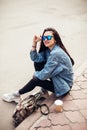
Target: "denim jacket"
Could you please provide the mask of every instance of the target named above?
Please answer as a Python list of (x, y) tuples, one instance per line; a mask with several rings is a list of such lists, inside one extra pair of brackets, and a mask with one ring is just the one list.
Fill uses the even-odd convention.
[(44, 67), (41, 71), (36, 71), (34, 74), (35, 76), (41, 80), (45, 80), (51, 78), (53, 82), (54, 86), (55, 93), (56, 97), (58, 97), (68, 92), (72, 86), (73, 84), (73, 73), (72, 64), (70, 59), (68, 55), (57, 45), (55, 45), (52, 49), (52, 50), (47, 49), (46, 51), (39, 53), (37, 53), (36, 49), (35, 51), (31, 51), (30, 54), (31, 59), (35, 62), (41, 62), (46, 61), (46, 63)]

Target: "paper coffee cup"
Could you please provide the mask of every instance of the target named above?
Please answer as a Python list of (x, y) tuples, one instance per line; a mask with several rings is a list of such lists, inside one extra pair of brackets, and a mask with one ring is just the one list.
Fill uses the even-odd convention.
[(57, 100), (54, 102), (55, 106), (55, 110), (58, 112), (62, 112), (63, 108), (63, 101), (61, 100)]

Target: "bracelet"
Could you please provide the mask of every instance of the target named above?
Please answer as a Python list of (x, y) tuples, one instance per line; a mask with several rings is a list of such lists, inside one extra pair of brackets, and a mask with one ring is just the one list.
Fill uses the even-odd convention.
[(33, 48), (36, 48), (36, 46), (32, 45)]

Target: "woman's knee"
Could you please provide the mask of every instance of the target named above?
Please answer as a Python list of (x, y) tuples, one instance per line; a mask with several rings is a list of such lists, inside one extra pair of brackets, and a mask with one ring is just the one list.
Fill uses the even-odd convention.
[(41, 80), (36, 77), (33, 77), (31, 80), (34, 82), (38, 83), (38, 82)]

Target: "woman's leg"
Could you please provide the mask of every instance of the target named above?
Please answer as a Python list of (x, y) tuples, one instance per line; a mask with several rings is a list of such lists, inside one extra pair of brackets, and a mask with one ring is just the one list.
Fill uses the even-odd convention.
[[(34, 62), (34, 67), (35, 71), (40, 71), (45, 67), (43, 66), (47, 63), (46, 62), (42, 62), (40, 63)], [(42, 93), (43, 92), (47, 92), (48, 91), (43, 88), (41, 88)]]
[(39, 86), (46, 90), (53, 92), (54, 92), (54, 88), (53, 83), (51, 80), (43, 80), (43, 81), (35, 77), (36, 78), (32, 78), (23, 88), (19, 90), (19, 94), (23, 94), (31, 91), (37, 86)]
[[(47, 81), (42, 81), (36, 78), (32, 78), (34, 79), (31, 79), (29, 83), (28, 83), (21, 89), (20, 90), (13, 93), (4, 94), (2, 98), (4, 101), (8, 102), (12, 102), (13, 101), (17, 103), (20, 101), (20, 94), (23, 94), (32, 90), (37, 86), (40, 86), (45, 88), (50, 91), (53, 91), (54, 91), (54, 87), (53, 90), (52, 90), (52, 86), (53, 87), (51, 82)], [(41, 62), (43, 63), (34, 63), (34, 66), (36, 71), (40, 71), (42, 68), (43, 70), (43, 68), (45, 64), (45, 62)], [(46, 87), (47, 85), (47, 89)], [(48, 87), (49, 85), (49, 89)]]
[(41, 71), (43, 69), (46, 62), (42, 62), (40, 63), (34, 62), (34, 65), (35, 71)]

